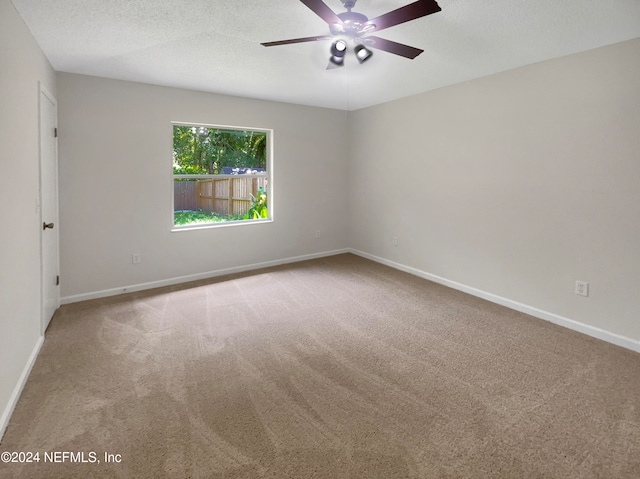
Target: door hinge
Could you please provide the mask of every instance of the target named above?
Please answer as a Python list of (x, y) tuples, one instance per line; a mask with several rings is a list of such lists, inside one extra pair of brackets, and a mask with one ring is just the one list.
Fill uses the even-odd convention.
[(54, 128), (54, 137), (57, 138), (58, 136), (58, 128), (56, 128), (58, 127)]
[(56, 285), (57, 287), (60, 283), (60, 277), (58, 274), (56, 277)]

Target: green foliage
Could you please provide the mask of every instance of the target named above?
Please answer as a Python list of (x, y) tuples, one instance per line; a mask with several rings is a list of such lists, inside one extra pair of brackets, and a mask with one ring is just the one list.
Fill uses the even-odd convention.
[(173, 168), (174, 174), (218, 174), (222, 167), (247, 168), (266, 168), (266, 133), (262, 132), (246, 130), (232, 130), (181, 125), (173, 125)]
[(253, 219), (268, 218), (267, 197), (267, 192), (262, 187), (258, 187), (257, 196), (252, 196), (252, 204), (245, 218), (246, 219)]
[(174, 225), (178, 226), (198, 224), (216, 223), (218, 222), (235, 221), (245, 219), (243, 215), (238, 215), (224, 216), (217, 213), (207, 213), (203, 211), (174, 211)]

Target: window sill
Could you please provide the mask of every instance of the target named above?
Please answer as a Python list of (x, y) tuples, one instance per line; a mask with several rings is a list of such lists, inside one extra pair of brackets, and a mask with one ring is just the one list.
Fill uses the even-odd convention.
[(174, 226), (171, 228), (171, 232), (181, 232), (197, 230), (210, 229), (222, 228), (240, 226), (252, 225), (259, 224), (272, 223), (273, 219), (269, 218), (269, 219), (242, 220), (236, 221), (230, 221), (215, 223), (208, 223), (192, 225)]

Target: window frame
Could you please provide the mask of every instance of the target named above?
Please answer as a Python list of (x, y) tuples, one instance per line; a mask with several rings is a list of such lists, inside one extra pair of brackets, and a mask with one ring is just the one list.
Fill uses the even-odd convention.
[[(256, 127), (247, 127), (202, 123), (178, 121), (171, 121), (171, 144), (170, 167), (171, 202), (170, 217), (170, 232), (178, 232), (205, 229), (248, 225), (270, 223), (274, 221), (273, 176), (273, 148), (274, 136), (273, 129)], [(188, 174), (182, 175), (173, 173), (173, 144), (174, 126), (182, 126), (223, 130), (240, 131), (249, 131), (265, 133), (267, 142), (266, 149), (265, 174), (256, 175), (254, 176), (266, 179), (267, 202), (268, 218), (246, 219), (207, 223), (201, 223), (186, 225), (175, 225), (175, 198), (174, 185), (176, 179), (202, 179), (213, 178), (217, 179), (247, 177), (252, 177), (253, 175), (206, 174)]]

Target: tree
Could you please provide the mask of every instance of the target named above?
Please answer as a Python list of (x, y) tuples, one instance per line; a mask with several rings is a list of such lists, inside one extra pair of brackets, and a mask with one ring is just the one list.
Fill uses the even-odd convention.
[(174, 174), (216, 174), (220, 172), (222, 167), (247, 168), (266, 168), (266, 133), (252, 130), (236, 130), (180, 125), (174, 125), (173, 136), (173, 154)]

